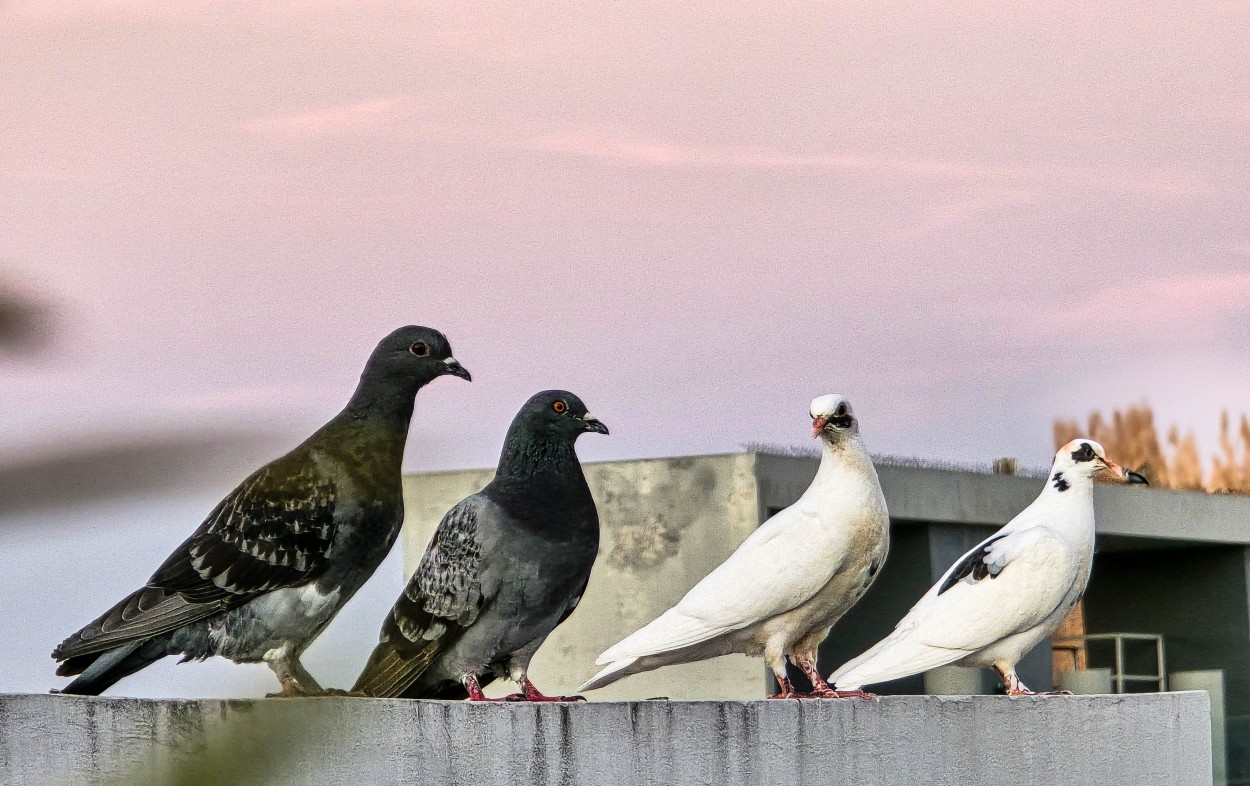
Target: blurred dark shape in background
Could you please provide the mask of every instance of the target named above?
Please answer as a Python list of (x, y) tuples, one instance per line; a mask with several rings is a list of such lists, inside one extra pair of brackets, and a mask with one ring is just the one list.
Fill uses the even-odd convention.
[(150, 436), (101, 440), (93, 444), (61, 448), (38, 456), (29, 454), (0, 463), (0, 527), (5, 516), (47, 508), (92, 503), (107, 499), (191, 487), (207, 488), (220, 487), (223, 492), (244, 479), (249, 471), (295, 445), (287, 435), (261, 431), (231, 431), (218, 428)]
[(48, 344), (53, 332), (54, 311), (49, 302), (17, 286), (9, 281), (0, 280), (0, 348), (10, 351), (30, 352), (40, 350)]

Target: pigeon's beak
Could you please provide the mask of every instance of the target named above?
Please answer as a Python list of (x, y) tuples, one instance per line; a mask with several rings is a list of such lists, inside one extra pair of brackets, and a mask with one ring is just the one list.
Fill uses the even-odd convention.
[(446, 367), (445, 373), (459, 377), (467, 381), (473, 381), (470, 372), (464, 367), (453, 357), (448, 357), (443, 361)]
[(609, 434), (608, 427), (602, 422), (588, 413), (582, 416), (585, 431), (598, 433), (606, 435)]
[(1117, 464), (1108, 458), (1101, 459), (1105, 467), (1129, 484), (1136, 484), (1149, 485), (1148, 480), (1140, 474), (1127, 469)]
[(820, 436), (828, 422), (828, 418), (824, 416), (820, 416), (813, 419), (812, 430), (812, 437), (815, 438)]

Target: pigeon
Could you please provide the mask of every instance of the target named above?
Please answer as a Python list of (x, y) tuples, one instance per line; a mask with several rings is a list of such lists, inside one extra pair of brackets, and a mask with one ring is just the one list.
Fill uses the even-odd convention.
[(143, 586), (59, 645), (51, 655), (60, 662), (57, 675), (80, 675), (58, 692), (96, 696), (119, 680), (168, 655), (183, 655), (182, 662), (219, 655), (240, 663), (265, 662), (277, 675), (283, 697), (325, 692), (299, 662), (301, 654), (377, 568), (396, 540), (402, 521), (401, 461), (417, 391), (443, 374), (470, 380), (470, 374), (452, 355), (448, 341), (438, 330), (411, 325), (394, 331), (377, 345), (366, 365), (354, 395), (342, 411), (297, 448), (254, 472), (216, 506), (199, 528), (171, 554)]
[(487, 700), (481, 688), (498, 678), (509, 678), (522, 689), (506, 698), (513, 701), (567, 701), (581, 697), (544, 696), (527, 677), (529, 662), (551, 632), (573, 612), (586, 588), (598, 550), (600, 531), (597, 509), (573, 446), (579, 435), (588, 431), (608, 435), (608, 427), (589, 413), (580, 398), (567, 391), (549, 390), (531, 396), (515, 417), (507, 433), (495, 477), (483, 490), (464, 499), (444, 515), (415, 573), (383, 623), (378, 643), (352, 690), (372, 697), (385, 697)]
[(1020, 659), (1055, 630), (1083, 595), (1090, 577), (1094, 547), (1093, 475), (1107, 470), (1129, 483), (1145, 484), (1147, 479), (1112, 462), (1098, 442), (1079, 438), (1061, 447), (1056, 456), (1045, 486), (1039, 497), (1006, 525), (961, 557), (881, 642), (836, 670), (829, 679), (840, 689), (856, 690), (864, 686), (901, 678), (949, 664), (972, 667), (993, 666), (1009, 696), (1032, 694), (1014, 670)]
[[(850, 403), (843, 396), (828, 394), (813, 399), (810, 410), (813, 436), (822, 439), (822, 457), (816, 476), (799, 500), (770, 518), (748, 537), (729, 558), (693, 587), (674, 607), (603, 653), (595, 663), (606, 667), (578, 689), (598, 689), (626, 676), (668, 665), (692, 662), (733, 653), (764, 657), (781, 690), (771, 698), (842, 698), (856, 694), (834, 692), (822, 678), (816, 666), (817, 649), (832, 627), (866, 592), (885, 562), (889, 544), (889, 520), (885, 500)], [(803, 671), (814, 686), (811, 694), (797, 694), (787, 676), (787, 660)]]

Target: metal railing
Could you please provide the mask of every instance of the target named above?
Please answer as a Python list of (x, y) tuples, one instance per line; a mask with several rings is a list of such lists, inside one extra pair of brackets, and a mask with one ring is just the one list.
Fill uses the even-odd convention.
[[(1085, 641), (1113, 641), (1115, 662), (1112, 675), (1116, 693), (1121, 694), (1125, 693), (1125, 684), (1131, 682), (1154, 682), (1159, 692), (1166, 691), (1166, 666), (1163, 636), (1155, 634), (1129, 633), (1103, 633), (1084, 636)], [(1157, 674), (1125, 674), (1125, 662), (1124, 645), (1125, 641), (1139, 641), (1154, 642), (1156, 650)]]

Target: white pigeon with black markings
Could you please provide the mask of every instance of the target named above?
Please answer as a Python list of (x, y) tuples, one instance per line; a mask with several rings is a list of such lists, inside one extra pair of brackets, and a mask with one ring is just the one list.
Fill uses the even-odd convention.
[(909, 676), (946, 665), (995, 668), (1009, 695), (1031, 695), (1014, 670), (1020, 659), (1054, 631), (1085, 592), (1091, 573), (1095, 535), (1093, 497), (1094, 474), (1110, 470), (1129, 483), (1145, 483), (1146, 479), (1115, 464), (1096, 441), (1078, 438), (1059, 449), (1045, 487), (1039, 497), (1009, 523), (961, 557), (881, 642), (835, 671), (829, 679), (838, 689), (858, 690), (865, 686)]
[(673, 608), (603, 653), (595, 663), (606, 667), (582, 686), (581, 691), (602, 687), (630, 675), (668, 665), (692, 662), (734, 653), (763, 656), (780, 684), (779, 697), (798, 697), (786, 674), (787, 659), (801, 669), (813, 683), (813, 696), (835, 696), (816, 668), (817, 649), (835, 623), (861, 598), (880, 571), (889, 547), (889, 520), (884, 497), (849, 401), (832, 393), (812, 400), (813, 437), (822, 438), (822, 458), (814, 480), (798, 501), (767, 520), (724, 562), (693, 587)]

